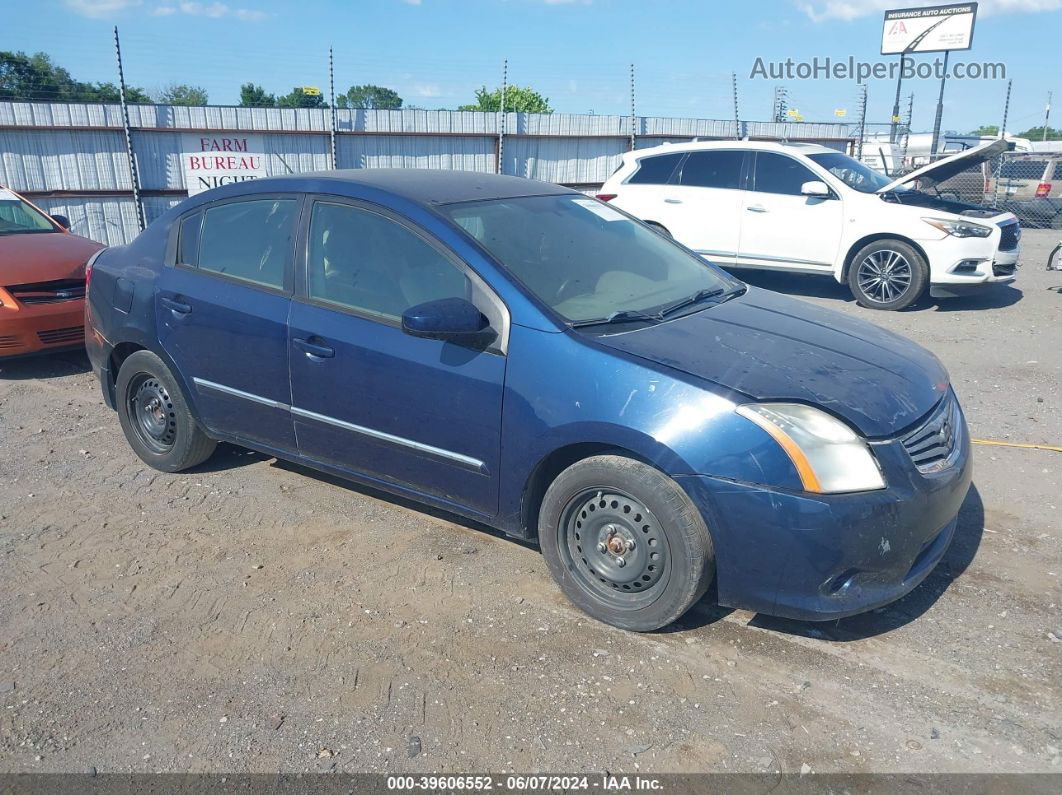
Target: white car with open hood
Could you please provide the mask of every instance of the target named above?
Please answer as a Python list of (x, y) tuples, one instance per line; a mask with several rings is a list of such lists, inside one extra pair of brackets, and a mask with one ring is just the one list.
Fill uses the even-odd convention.
[(798, 143), (722, 141), (669, 144), (625, 153), (621, 166), (604, 185), (597, 196), (659, 228), (699, 254), (724, 267), (753, 268), (832, 275), (838, 282), (847, 283), (860, 305), (891, 311), (909, 306), (927, 290), (935, 297), (956, 296), (987, 285), (1014, 281), (1019, 255), (1020, 228), (1014, 214), (945, 199), (933, 192), (933, 187), (1006, 151), (1010, 143), (1001, 139), (959, 153), (894, 180), (840, 152), (823, 146)]

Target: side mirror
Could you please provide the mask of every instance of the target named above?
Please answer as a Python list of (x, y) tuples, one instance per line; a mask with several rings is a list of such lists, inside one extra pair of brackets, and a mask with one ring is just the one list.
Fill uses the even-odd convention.
[(447, 298), (427, 302), (413, 306), (405, 311), (402, 316), (402, 329), (404, 333), (417, 337), (458, 342), (472, 342), (478, 339), (489, 326), (487, 318), (468, 300), (461, 298)]
[(67, 216), (55, 214), (50, 217), (65, 230), (69, 231), (71, 225)]
[(813, 198), (828, 198), (832, 195), (830, 189), (823, 181), (814, 180), (803, 183), (801, 189), (801, 195)]

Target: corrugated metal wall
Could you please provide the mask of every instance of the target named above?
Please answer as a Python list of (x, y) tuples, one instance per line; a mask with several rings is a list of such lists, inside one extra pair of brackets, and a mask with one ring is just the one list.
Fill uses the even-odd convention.
[[(139, 232), (119, 105), (0, 102), (0, 184), (30, 195), (43, 209), (70, 217), (75, 232), (112, 245), (128, 242)], [(324, 109), (140, 106), (128, 108), (145, 218), (149, 223), (185, 197), (182, 157), (185, 133), (204, 131), (262, 133), (267, 172), (276, 175), (331, 168), (331, 111)], [(496, 172), (501, 114), (403, 109), (397, 111), (341, 109), (337, 111), (337, 168), (421, 168)], [(507, 174), (572, 185), (590, 193), (614, 171), (630, 142), (632, 120), (626, 116), (507, 113), (501, 168)], [(633, 124), (638, 149), (693, 138), (789, 138), (818, 141), (841, 148), (853, 136), (849, 124), (782, 124), (687, 118), (634, 117)]]

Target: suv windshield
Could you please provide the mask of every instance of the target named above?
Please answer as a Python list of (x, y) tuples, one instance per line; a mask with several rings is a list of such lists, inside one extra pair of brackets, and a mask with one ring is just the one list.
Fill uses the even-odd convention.
[(27, 203), (14, 193), (0, 187), (0, 235), (52, 232), (58, 231), (53, 223), (40, 212)]
[(610, 322), (658, 321), (672, 312), (710, 299), (721, 300), (742, 290), (741, 283), (616, 209), (591, 198), (568, 194), (461, 203), (441, 208), (543, 302), (574, 326)]
[[(874, 193), (892, 182), (893, 178), (888, 177), (851, 157), (839, 152), (832, 152), (806, 155), (813, 161), (824, 168), (847, 184), (851, 188), (864, 193)], [(900, 193), (909, 190), (906, 186), (898, 186), (893, 189)]]

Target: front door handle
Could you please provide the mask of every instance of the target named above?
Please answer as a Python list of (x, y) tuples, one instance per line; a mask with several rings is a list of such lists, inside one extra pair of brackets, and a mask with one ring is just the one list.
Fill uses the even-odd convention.
[(679, 204), (683, 203), (681, 199), (670, 198), (666, 198), (664, 199), (665, 203), (674, 204)]
[(304, 351), (308, 357), (318, 359), (333, 358), (335, 354), (334, 348), (310, 341), (315, 338), (306, 339), (302, 338), (294, 338), (293, 343)]
[(176, 314), (183, 315), (189, 314), (192, 310), (192, 306), (187, 303), (163, 296), (159, 300), (162, 305)]
[(749, 212), (764, 213), (768, 212), (767, 208), (766, 208), (761, 205), (751, 205), (746, 208)]

